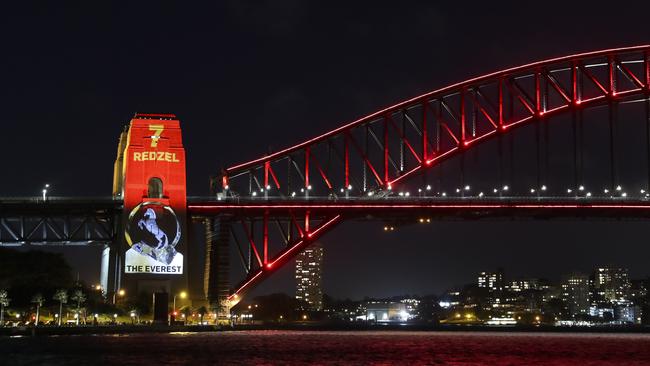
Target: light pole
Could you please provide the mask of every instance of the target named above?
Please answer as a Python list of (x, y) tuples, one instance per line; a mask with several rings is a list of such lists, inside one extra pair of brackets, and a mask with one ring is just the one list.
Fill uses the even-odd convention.
[[(176, 295), (177, 297), (176, 293), (173, 297), (173, 313), (176, 313)], [(185, 291), (181, 291), (179, 295), (181, 299), (185, 299), (187, 297), (187, 293)]]
[(44, 202), (46, 199), (46, 197), (48, 189), (50, 186), (49, 184), (45, 184), (44, 188), (42, 190), (42, 196)]
[(116, 295), (120, 295), (118, 296), (123, 297), (125, 294), (125, 290), (123, 289), (118, 290), (120, 291), (116, 291), (113, 293), (113, 297), (112, 299), (113, 305), (116, 305)]

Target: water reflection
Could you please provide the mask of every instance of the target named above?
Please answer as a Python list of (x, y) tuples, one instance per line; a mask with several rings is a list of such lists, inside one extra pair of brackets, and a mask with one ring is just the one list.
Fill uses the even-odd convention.
[(340, 331), (268, 331), (253, 331), (206, 332), (202, 333), (176, 332), (165, 334), (149, 334), (6, 338), (0, 340), (0, 365), (90, 365), (117, 364), (121, 365), (184, 364), (198, 365), (221, 363), (232, 365), (270, 364), (296, 365), (313, 364), (327, 365), (350, 364), (380, 364), (403, 365), (437, 364), (446, 365), (528, 365), (535, 364), (573, 366), (579, 362), (583, 365), (650, 365), (650, 334), (535, 333), (478, 332)]

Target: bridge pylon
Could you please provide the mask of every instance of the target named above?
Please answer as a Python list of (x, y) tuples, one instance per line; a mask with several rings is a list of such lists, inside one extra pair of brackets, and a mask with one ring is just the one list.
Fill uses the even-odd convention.
[(227, 218), (223, 217), (207, 218), (204, 221), (206, 237), (205, 241), (206, 245), (205, 254), (204, 289), (205, 295), (208, 301), (210, 312), (216, 314), (216, 318), (219, 323), (228, 323), (230, 318), (230, 309), (236, 303), (229, 301), (230, 291), (229, 273), (230, 267), (229, 262), (231, 225)]
[(191, 305), (191, 300), (198, 300), (189, 287), (188, 258), (185, 151), (182, 141), (180, 122), (173, 114), (145, 114), (137, 113), (121, 135), (114, 170), (113, 196), (124, 201), (119, 240), (108, 252), (109, 271), (115, 269), (116, 275), (108, 275), (118, 279), (114, 288), (107, 288), (113, 292), (122, 288), (128, 297), (150, 296), (155, 292), (167, 292), (170, 299), (174, 299), (170, 314), (177, 315), (183, 307)]

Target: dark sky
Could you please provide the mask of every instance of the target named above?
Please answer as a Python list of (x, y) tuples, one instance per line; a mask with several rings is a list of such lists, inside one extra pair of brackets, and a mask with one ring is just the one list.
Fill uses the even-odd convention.
[[(175, 113), (181, 119), (188, 160), (188, 190), (191, 195), (208, 194), (208, 177), (224, 166), (250, 159), (328, 130), (387, 105), (442, 86), (488, 72), (541, 59), (585, 51), (650, 43), (647, 1), (627, 2), (624, 8), (597, 6), (595, 2), (553, 4), (548, 2), (435, 2), (235, 1), (214, 2), (212, 6), (155, 2), (120, 6), (91, 1), (3, 6), (0, 17), (2, 52), (0, 58), (0, 86), (2, 101), (0, 141), (1, 171), (0, 196), (37, 195), (45, 182), (52, 184), (54, 195), (110, 195), (118, 135), (135, 112)], [(646, 242), (647, 223), (620, 223), (513, 222), (483, 223), (448, 222), (408, 228), (387, 237), (377, 224), (349, 223), (323, 238), (326, 249), (325, 291), (336, 296), (352, 296), (439, 292), (452, 285), (473, 281), (477, 271), (504, 266), (508, 275), (557, 277), (573, 269), (587, 271), (596, 265), (610, 263), (629, 267), (635, 277), (649, 276), (650, 247)], [(287, 267), (259, 288), (257, 292), (292, 291), (291, 269)], [(79, 264), (97, 253), (76, 248), (69, 256), (91, 283), (97, 280), (98, 269)]]

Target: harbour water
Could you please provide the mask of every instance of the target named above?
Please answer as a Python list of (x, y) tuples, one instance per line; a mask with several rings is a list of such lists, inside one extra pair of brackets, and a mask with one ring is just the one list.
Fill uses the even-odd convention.
[(650, 365), (650, 334), (567, 333), (477, 332), (397, 331), (315, 331), (258, 330), (218, 332), (108, 335), (54, 336), (0, 338), (0, 365), (178, 365), (455, 365), (488, 365), (492, 366), (523, 365), (587, 366), (596, 365)]

